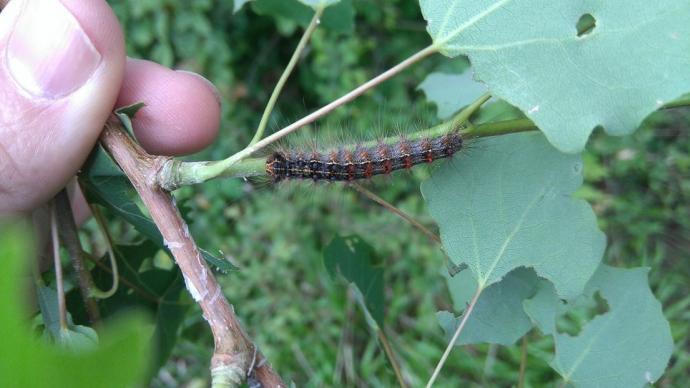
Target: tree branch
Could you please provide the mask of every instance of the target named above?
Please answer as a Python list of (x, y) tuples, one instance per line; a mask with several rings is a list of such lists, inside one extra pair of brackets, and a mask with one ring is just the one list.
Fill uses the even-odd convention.
[(156, 176), (160, 168), (168, 158), (152, 156), (148, 154), (126, 134), (119, 122), (113, 117), (106, 125), (100, 139), (104, 146), (131, 181), (165, 240), (183, 274), (186, 286), (195, 301), (200, 305), (204, 317), (210, 326), (213, 334), (215, 348), (211, 362), (212, 384), (219, 387), (237, 387), (249, 376), (253, 376), (266, 387), (286, 387), (283, 381), (272, 369), (245, 334), (231, 306), (225, 298), (219, 285), (204, 260), (176, 206), (170, 194), (158, 186)]

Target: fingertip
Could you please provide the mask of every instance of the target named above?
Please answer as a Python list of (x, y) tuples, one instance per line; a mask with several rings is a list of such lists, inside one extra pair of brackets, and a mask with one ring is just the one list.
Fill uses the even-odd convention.
[(149, 61), (134, 59), (127, 59), (124, 82), (116, 106), (124, 106), (139, 102), (145, 103), (145, 107), (140, 110), (134, 120), (134, 131), (139, 142), (150, 154), (177, 155), (198, 152), (213, 142), (217, 134), (220, 123), (220, 101), (217, 90), (209, 81), (197, 74), (184, 71), (174, 71)]
[(125, 48), (123, 31), (116, 16), (105, 0), (89, 1), (86, 7), (83, 0), (60, 0), (64, 7), (75, 17), (98, 51), (102, 54), (106, 61), (116, 61), (120, 64), (119, 68), (123, 69), (125, 58)]

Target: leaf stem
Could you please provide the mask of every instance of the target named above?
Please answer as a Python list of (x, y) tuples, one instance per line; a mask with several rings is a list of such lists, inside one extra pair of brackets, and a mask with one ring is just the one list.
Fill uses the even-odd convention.
[(257, 129), (254, 136), (249, 144), (250, 146), (255, 144), (262, 139), (266, 127), (271, 114), (274, 108), (278, 98), (290, 75), (298, 62), (303, 51), (312, 34), (318, 25), (320, 18), (324, 11), (325, 7), (321, 6), (315, 10), (315, 13), (310, 23), (304, 32), (289, 62), (277, 83), (272, 93), (266, 106)]
[(523, 388), (525, 381), (525, 374), (527, 362), (528, 344), (527, 335), (524, 335), (522, 339), (521, 346), (521, 353), (520, 366), (519, 373), (518, 388)]
[(432, 241), (437, 244), (441, 244), (440, 238), (419, 222), (412, 217), (369, 190), (356, 183), (351, 183), (352, 188), (371, 200), (398, 216), (420, 231)]
[(60, 242), (58, 234), (58, 227), (56, 207), (56, 202), (54, 199), (51, 205), (51, 236), (53, 251), (53, 256), (56, 281), (56, 288), (58, 307), (59, 323), (61, 331), (64, 332), (68, 330), (68, 327), (66, 315), (66, 307), (64, 290), (62, 266), (60, 256)]
[(463, 134), (463, 137), (468, 138), (477, 138), (495, 136), (528, 131), (539, 130), (531, 120), (524, 118), (518, 119), (487, 123), (469, 127)]
[(407, 386), (403, 375), (400, 367), (396, 359), (389, 341), (382, 328), (378, 327), (376, 329), (377, 335), (392, 366), (394, 370), (398, 383), (401, 388), (406, 388)]
[(456, 342), (466, 323), (468, 318), (472, 312), (483, 290), (481, 287), (478, 287), (471, 301), (465, 311), (462, 319), (459, 325), (449, 343), (445, 351), (435, 369), (431, 377), (427, 383), (425, 388), (430, 388), (433, 384), (438, 376), (450, 353)]
[(393, 368), (400, 387), (407, 388), (407, 386), (399, 365), (389, 341), (382, 328), (371, 315), (366, 306), (362, 293), (355, 286), (351, 286), (352, 291), (358, 304), (364, 313), (365, 319), (370, 327), (375, 331), (377, 336), (380, 341), (386, 355)]
[(297, 121), (270, 135), (223, 160), (212, 162), (197, 162), (190, 166), (177, 160), (171, 159), (162, 167), (157, 178), (159, 185), (166, 190), (171, 191), (185, 185), (199, 183), (220, 176), (234, 175), (236, 172), (229, 172), (237, 163), (247, 158), (254, 153), (302, 127), (313, 122), (331, 112), (337, 108), (353, 100), (367, 91), (387, 80), (414, 64), (439, 51), (433, 45), (425, 48), (370, 80), (337, 99)]
[(119, 271), (115, 255), (113, 251), (113, 240), (109, 231), (106, 223), (100, 210), (95, 205), (89, 204), (90, 209), (96, 221), (100, 231), (104, 238), (106, 245), (106, 249), (112, 270), (111, 272), (113, 277), (111, 288), (107, 291), (103, 291), (95, 287), (94, 288), (91, 293), (94, 298), (101, 299), (107, 299), (116, 293), (119, 286)]
[(666, 104), (662, 106), (662, 109), (669, 109), (682, 107), (686, 107), (690, 106), (690, 94), (687, 94), (678, 99), (671, 101)]

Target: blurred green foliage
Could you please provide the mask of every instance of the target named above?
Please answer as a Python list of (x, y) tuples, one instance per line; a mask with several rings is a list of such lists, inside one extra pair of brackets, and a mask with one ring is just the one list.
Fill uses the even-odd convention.
[[(385, 263), (386, 331), (412, 386), (423, 385), (444, 350), (447, 341), (435, 318), (437, 309), (453, 309), (443, 277), (443, 255), (431, 241), (396, 217), (349, 189), (336, 186), (283, 185), (275, 188), (256, 182), (221, 180), (179, 190), (176, 194), (199, 245), (215, 254), (220, 251), (242, 269), (219, 278), (248, 332), (282, 376), (300, 386), (395, 386), (395, 376), (347, 285), (331, 281), (321, 261), (324, 247), (336, 234), (365, 236)], [(595, 134), (585, 155), (586, 186), (579, 193), (593, 204), (609, 242), (607, 262), (623, 267), (651, 265), (651, 285), (671, 322), (676, 346), (671, 366), (659, 385), (676, 385), (687, 380), (690, 363), (689, 323), (690, 289), (690, 213), (690, 112), (684, 109), (656, 113), (632, 136), (618, 139)], [(251, 137), (267, 100), (302, 31), (296, 20), (256, 14), (254, 5), (246, 5), (235, 15), (231, 0), (110, 0), (124, 26), (129, 55), (201, 73), (215, 83), (223, 99), (223, 124), (216, 144), (195, 158), (218, 159), (239, 150)], [(430, 43), (417, 2), (398, 0), (352, 0), (356, 19), (352, 32), (318, 28), (300, 64), (288, 83), (271, 120), (275, 130), (350, 90)], [(429, 72), (459, 65), (438, 56), (422, 62), (303, 131), (319, 138), (352, 130), (362, 132), (432, 122), (434, 109), (416, 88)], [(520, 350), (518, 346), (471, 346), (455, 348), (436, 386), (514, 385), (518, 379)], [(186, 314), (174, 354), (152, 383), (156, 386), (207, 382), (212, 339), (197, 307)], [(419, 184), (428, 172), (415, 170), (412, 174), (397, 176), (394, 185), (384, 179), (372, 184), (370, 189), (427, 225), (432, 224), (421, 199)], [(528, 335), (529, 353), (526, 380), (529, 387), (559, 381), (548, 365), (553, 344), (533, 332)], [(129, 228), (114, 223), (124, 241), (133, 236)]]

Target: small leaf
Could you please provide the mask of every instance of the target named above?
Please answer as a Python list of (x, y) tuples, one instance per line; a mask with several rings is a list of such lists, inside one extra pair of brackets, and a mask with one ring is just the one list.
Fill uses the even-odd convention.
[(96, 331), (89, 327), (71, 324), (68, 330), (62, 330), (58, 343), (66, 349), (76, 353), (83, 353), (87, 351), (91, 351), (97, 349), (98, 345), (98, 337)]
[(467, 155), (445, 164), (433, 172), (431, 179), (423, 183), (422, 192), (432, 215), (439, 225), (444, 248), (454, 262), (467, 264), (482, 288), (497, 282), (510, 271), (521, 266), (534, 268), (538, 275), (553, 282), (560, 296), (567, 298), (579, 295), (598, 266), (605, 246), (605, 236), (598, 228), (593, 211), (585, 201), (573, 198), (572, 194), (582, 183), (582, 163), (579, 156), (563, 154), (551, 147), (540, 133), (525, 133), (490, 138), (477, 144), (482, 152), (469, 150)]
[[(493, 284), (482, 292), (457, 341), (456, 346), (467, 344), (490, 343), (505, 345), (512, 345), (531, 329), (532, 325), (522, 306), (524, 300), (534, 295), (537, 289), (538, 279), (534, 271), (523, 268), (518, 268), (507, 275), (498, 283)], [(452, 278), (446, 278), (453, 298), (455, 308), (461, 311), (465, 309), (477, 287), (477, 283), (468, 272), (463, 272)], [(436, 315), (448, 339), (452, 337), (461, 321), (462, 315), (456, 318), (452, 313), (441, 311)]]
[(130, 136), (134, 137), (134, 133), (132, 121), (138, 111), (146, 105), (142, 102), (138, 102), (124, 107), (119, 108), (115, 110), (115, 114), (118, 118), (124, 127), (130, 135)]
[(606, 300), (611, 309), (606, 313), (595, 317), (585, 326), (577, 337), (572, 337), (567, 334), (554, 334), (556, 353), (552, 366), (566, 381), (580, 387), (641, 387), (655, 382), (662, 374), (666, 367), (673, 350), (673, 342), (669, 324), (662, 312), (661, 305), (654, 297), (649, 288), (647, 276), (648, 268), (620, 269), (602, 265), (591, 279), (587, 287), (586, 294), (592, 296), (598, 290)]
[[(546, 0), (524, 1), (498, 0), (420, 0), (420, 6), (434, 44), (446, 56), (466, 55), (472, 63), (476, 78), (487, 84), (492, 94), (518, 107), (529, 116), (555, 146), (565, 152), (581, 152), (593, 129), (601, 125), (611, 134), (621, 135), (633, 132), (644, 118), (664, 104), (690, 91), (690, 2), (673, 0), (650, 1), (646, 0), (599, 0), (566, 2)], [(588, 15), (592, 18), (585, 28), (580, 21)]]
[(384, 319), (383, 267), (373, 248), (358, 236), (335, 237), (326, 248), (324, 254), (324, 265), (333, 279), (339, 274), (356, 286), (364, 298), (365, 304), (367, 308), (379, 327), (383, 327)]
[(429, 74), (425, 79), (418, 87), (425, 93), (427, 99), (437, 105), (437, 116), (441, 119), (445, 119), (449, 118), (462, 107), (470, 104), (488, 90), (485, 85), (474, 80), (471, 71), (466, 71), (461, 74), (433, 73)]

